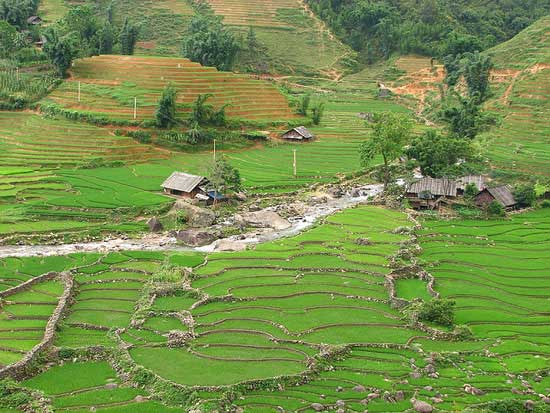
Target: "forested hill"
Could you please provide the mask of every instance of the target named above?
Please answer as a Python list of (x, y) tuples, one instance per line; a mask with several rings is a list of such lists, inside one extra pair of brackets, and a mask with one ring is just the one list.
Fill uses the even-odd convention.
[(306, 0), (313, 11), (324, 20), (340, 38), (361, 53), (364, 60), (368, 62), (387, 57), (393, 52), (422, 54), (436, 57), (468, 51), (485, 50), (511, 38), (539, 18), (550, 13), (550, 0), (310, 0)]

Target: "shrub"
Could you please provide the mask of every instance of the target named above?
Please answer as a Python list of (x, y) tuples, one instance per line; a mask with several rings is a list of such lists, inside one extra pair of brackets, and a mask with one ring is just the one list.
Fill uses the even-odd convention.
[(505, 212), (503, 207), (500, 203), (495, 200), (494, 199), (487, 207), (487, 213), (492, 216), (504, 216)]
[(543, 208), (550, 208), (550, 200), (545, 200), (541, 202), (540, 207)]
[(147, 144), (151, 143), (152, 139), (151, 133), (150, 133), (146, 131), (136, 130), (138, 131), (128, 131), (128, 136), (129, 136), (141, 143), (146, 144)]
[(451, 300), (443, 299), (432, 299), (431, 301), (423, 302), (418, 310), (418, 320), (426, 322), (430, 322), (451, 328), (454, 322), (454, 309), (456, 302)]
[(518, 206), (523, 207), (529, 207), (533, 205), (536, 198), (536, 195), (534, 185), (530, 184), (517, 185), (514, 191), (514, 196)]

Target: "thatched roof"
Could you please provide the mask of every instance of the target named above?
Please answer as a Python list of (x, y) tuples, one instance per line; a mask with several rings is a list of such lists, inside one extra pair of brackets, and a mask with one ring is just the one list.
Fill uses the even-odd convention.
[(515, 205), (516, 201), (510, 189), (507, 185), (491, 188), (486, 188), (487, 191), (492, 195), (495, 200), (505, 207), (510, 207)]
[(168, 189), (175, 190), (183, 192), (191, 192), (198, 186), (207, 182), (206, 178), (202, 176), (198, 176), (176, 171), (171, 174), (162, 184), (161, 186)]
[(309, 139), (314, 138), (314, 135), (304, 126), (300, 126), (289, 130), (283, 134), (283, 138), (284, 137), (292, 132), (295, 132), (303, 138), (305, 139)]
[(406, 192), (415, 194), (428, 193), (435, 196), (443, 196), (456, 197), (457, 193), (457, 186), (455, 181), (449, 179), (443, 178), (439, 179), (437, 178), (425, 177), (411, 184)]
[(487, 180), (485, 176), (479, 175), (468, 175), (456, 179), (457, 189), (464, 190), (468, 184), (474, 184), (479, 191), (484, 190), (487, 186)]

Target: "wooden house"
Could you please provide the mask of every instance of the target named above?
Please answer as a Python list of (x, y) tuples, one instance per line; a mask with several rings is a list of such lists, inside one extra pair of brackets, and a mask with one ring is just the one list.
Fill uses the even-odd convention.
[(457, 198), (457, 183), (453, 180), (442, 178), (438, 178), (424, 177), (412, 183), (406, 190), (406, 197), (409, 201), (412, 207), (416, 209), (438, 209), (442, 203), (448, 203)]
[(282, 135), (281, 138), (286, 140), (303, 141), (307, 141), (312, 139), (315, 137), (308, 129), (303, 126), (300, 126), (289, 130)]
[(161, 185), (165, 193), (188, 198), (194, 198), (199, 194), (206, 195), (206, 185), (208, 184), (208, 180), (202, 176), (198, 176), (176, 171), (171, 174)]
[(492, 188), (486, 188), (482, 190), (476, 195), (475, 200), (476, 205), (480, 207), (485, 207), (492, 202), (496, 201), (500, 204), (506, 209), (513, 209), (516, 205), (516, 201), (513, 195), (511, 189), (506, 185)]
[(456, 180), (457, 188), (457, 196), (462, 196), (467, 185), (472, 184), (477, 188), (477, 191), (481, 191), (487, 187), (487, 177), (480, 175), (468, 175), (459, 178)]

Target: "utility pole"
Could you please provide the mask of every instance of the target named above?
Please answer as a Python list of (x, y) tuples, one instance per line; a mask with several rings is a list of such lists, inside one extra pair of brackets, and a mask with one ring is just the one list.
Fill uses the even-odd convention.
[(297, 178), (297, 164), (296, 149), (293, 149), (293, 172), (294, 178)]
[(135, 97), (134, 100), (134, 108), (133, 119), (136, 120), (137, 118), (137, 97)]
[(79, 80), (78, 85), (78, 102), (81, 102), (81, 83)]
[(215, 164), (216, 161), (216, 141), (214, 138), (213, 143), (213, 158)]

